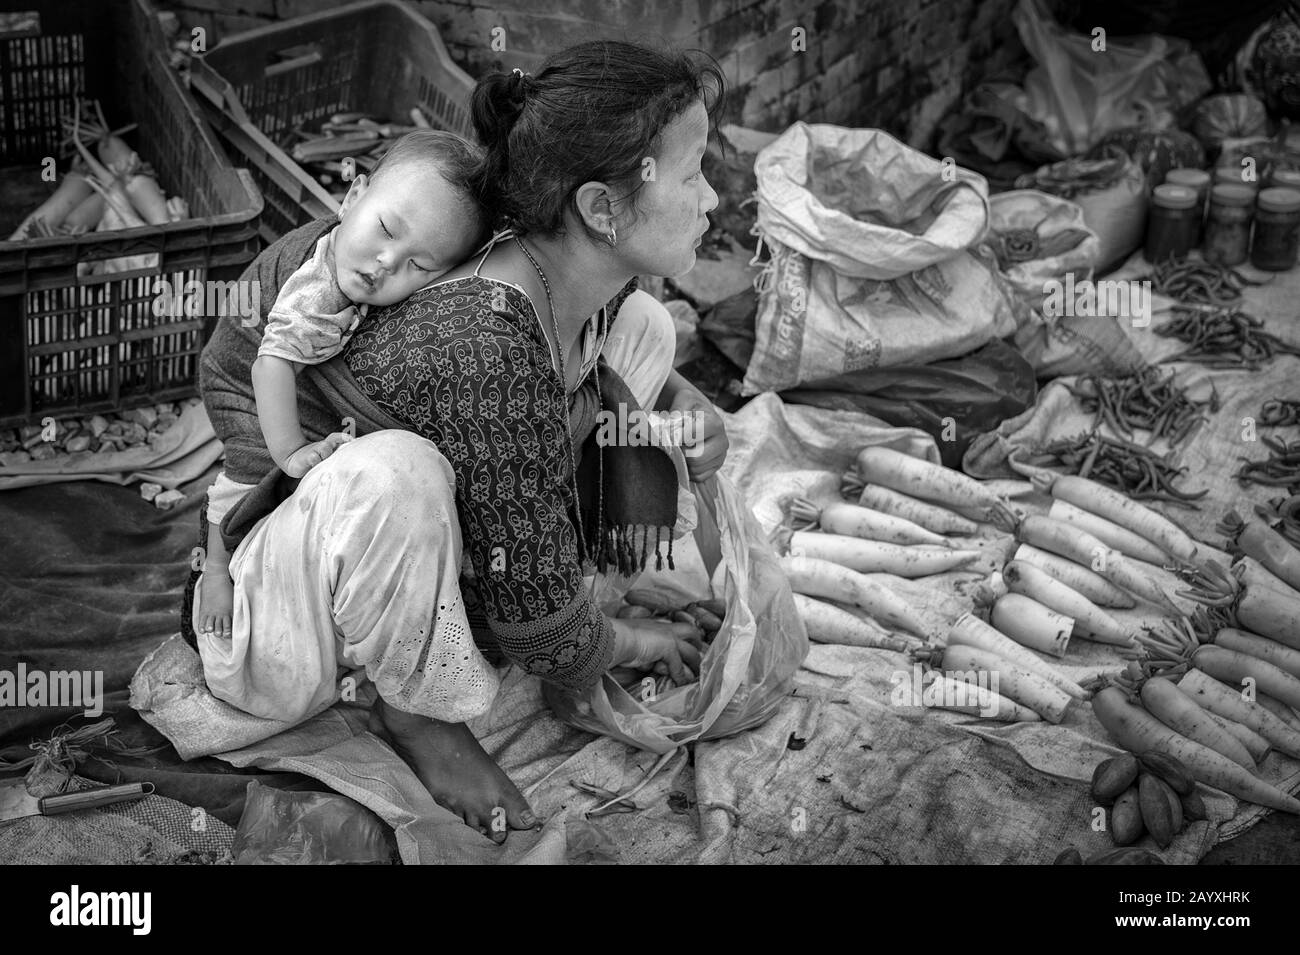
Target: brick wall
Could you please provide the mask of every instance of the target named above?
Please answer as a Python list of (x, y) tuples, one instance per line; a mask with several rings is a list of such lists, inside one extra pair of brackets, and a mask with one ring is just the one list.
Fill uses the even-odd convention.
[[(882, 128), (919, 148), (930, 148), (937, 122), (976, 83), (1010, 65), (1023, 55), (1010, 15), (1017, 0), (473, 0), (412, 0), (412, 5), (438, 26), (453, 58), (473, 77), (496, 67), (536, 70), (548, 52), (587, 38), (643, 39), (705, 49), (723, 66), (731, 92), (725, 121), (768, 131), (780, 131), (796, 120)], [(212, 41), (227, 33), (339, 5), (331, 0), (158, 0), (163, 7), (177, 11), (184, 27), (205, 26)], [(796, 28), (802, 30), (806, 50), (795, 50)]]

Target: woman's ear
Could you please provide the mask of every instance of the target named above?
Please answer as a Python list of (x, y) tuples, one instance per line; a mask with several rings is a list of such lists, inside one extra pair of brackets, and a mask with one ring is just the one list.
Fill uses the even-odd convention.
[(370, 182), (365, 174), (358, 174), (353, 181), (340, 206), (338, 217), (341, 221), (349, 210), (364, 194)]
[(574, 196), (574, 205), (583, 222), (591, 229), (598, 233), (608, 236), (612, 227), (617, 228), (617, 218), (610, 201), (610, 189), (605, 182), (591, 181), (580, 186)]

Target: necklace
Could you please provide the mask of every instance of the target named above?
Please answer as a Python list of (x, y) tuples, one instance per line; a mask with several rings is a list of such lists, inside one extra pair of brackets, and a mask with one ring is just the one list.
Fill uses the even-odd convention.
[[(558, 373), (565, 412), (564, 431), (567, 438), (571, 470), (571, 487), (575, 509), (578, 519), (575, 523), (578, 538), (579, 564), (581, 568), (588, 555), (581, 517), (581, 512), (576, 477), (577, 464), (573, 438), (568, 419), (568, 393), (566, 365), (563, 346), (549, 282), (540, 266), (516, 233), (514, 239), (537, 272), (545, 290), (555, 338), (556, 356), (558, 360)], [(597, 526), (603, 529), (603, 459), (599, 459), (600, 473), (598, 480), (598, 515), (602, 522)], [(541, 320), (534, 308), (534, 314), (541, 326)], [(599, 380), (597, 376), (597, 392), (599, 395)]]

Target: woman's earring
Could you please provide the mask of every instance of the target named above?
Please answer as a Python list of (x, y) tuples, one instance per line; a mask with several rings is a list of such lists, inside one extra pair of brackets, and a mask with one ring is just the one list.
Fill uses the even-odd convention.
[(611, 224), (611, 230), (608, 239), (609, 243), (612, 247), (616, 247), (617, 241), (616, 231), (616, 227)]

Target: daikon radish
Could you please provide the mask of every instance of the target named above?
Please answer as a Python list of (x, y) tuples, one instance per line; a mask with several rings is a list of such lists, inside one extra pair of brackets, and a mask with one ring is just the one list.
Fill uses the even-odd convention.
[(1230, 684), (1241, 685), (1248, 679), (1261, 691), (1289, 706), (1300, 706), (1300, 680), (1271, 663), (1241, 652), (1214, 645), (1203, 645), (1195, 650), (1192, 655), (1193, 666), (1220, 680)]
[(1014, 526), (1016, 519), (1007, 502), (986, 490), (980, 482), (952, 469), (885, 447), (867, 447), (860, 452), (856, 460), (857, 473), (864, 482), (878, 484), (950, 507), (978, 511), (984, 520), (1008, 529)]
[(961, 645), (969, 646), (995, 654), (1037, 674), (1074, 699), (1083, 700), (1088, 696), (1082, 687), (1003, 633), (968, 612), (959, 617), (948, 630), (947, 640), (948, 646)]
[(859, 505), (890, 515), (908, 520), (929, 531), (941, 534), (972, 536), (978, 533), (978, 524), (945, 508), (918, 499), (886, 487), (868, 484), (861, 490), (858, 501)]
[(1022, 560), (1012, 560), (1003, 570), (1002, 575), (1010, 592), (1026, 596), (1049, 608), (1074, 620), (1074, 633), (1097, 642), (1130, 647), (1134, 646), (1134, 633), (1086, 597), (1053, 577), (1042, 569)]
[(820, 643), (891, 650), (903, 652), (915, 645), (914, 638), (903, 639), (892, 636), (884, 629), (830, 604), (796, 592), (793, 597), (810, 639)]
[(1003, 722), (1030, 722), (1041, 721), (1041, 717), (1031, 709), (976, 683), (956, 679), (933, 670), (935, 675), (931, 685), (926, 687), (924, 699), (926, 707), (939, 708)]
[(1134, 557), (1159, 566), (1164, 564), (1169, 558), (1157, 545), (1135, 533), (1065, 501), (1054, 499), (1047, 516), (1052, 519), (1079, 527), (1107, 545), (1127, 556)]
[(1251, 728), (1280, 751), (1294, 758), (1300, 758), (1300, 732), (1257, 701), (1245, 699), (1240, 690), (1224, 684), (1197, 669), (1190, 669), (1178, 682), (1179, 689), (1185, 692), (1206, 710)]
[[(1263, 760), (1271, 749), (1271, 744), (1262, 736), (1248, 727), (1236, 721), (1221, 716), (1203, 707), (1203, 713), (1225, 731), (1237, 739), (1249, 754), (1252, 760), (1256, 765)], [(1199, 704), (1191, 695), (1187, 694), (1188, 698)]]
[(1017, 539), (1070, 559), (1087, 567), (1113, 583), (1138, 596), (1181, 616), (1182, 611), (1161, 588), (1158, 584), (1122, 555), (1080, 528), (1044, 516), (1032, 515), (1022, 520), (1017, 530)]
[(780, 563), (794, 591), (808, 596), (832, 599), (861, 609), (886, 626), (927, 638), (935, 634), (936, 627), (903, 598), (859, 573), (829, 561), (815, 558), (787, 556), (780, 558)]
[(1300, 815), (1300, 802), (1265, 782), (1241, 766), (1211, 749), (1178, 734), (1142, 708), (1131, 703), (1121, 689), (1113, 686), (1100, 691), (1092, 700), (1093, 711), (1101, 725), (1125, 749), (1134, 754), (1155, 750), (1179, 759), (1197, 781), (1256, 804)]
[(1300, 716), (1294, 709), (1268, 694), (1256, 689), (1254, 695), (1255, 702), (1269, 711), (1287, 725), (1300, 732)]
[(1064, 656), (1074, 624), (1073, 618), (1061, 614), (1022, 594), (1011, 592), (994, 603), (990, 616), (992, 626), (1021, 645), (1059, 658)]
[(73, 171), (65, 173), (61, 182), (49, 198), (25, 217), (17, 228), (9, 237), (10, 242), (27, 238), (29, 228), (34, 221), (40, 219), (50, 231), (58, 229), (75, 209), (92, 194), (92, 189), (85, 176)]
[[(988, 674), (990, 679), (989, 689), (1029, 708), (1049, 722), (1060, 723), (1068, 708), (1071, 697), (1040, 675), (1003, 657), (972, 646), (953, 644), (943, 651), (943, 669), (950, 677), (954, 672), (971, 671)], [(964, 682), (980, 682), (977, 677)]]
[(1255, 764), (1248, 751), (1230, 734), (1214, 723), (1190, 696), (1181, 692), (1171, 680), (1161, 677), (1153, 677), (1143, 684), (1140, 695), (1143, 706), (1154, 716), (1174, 731), (1223, 755), (1252, 772)]
[(90, 195), (77, 206), (63, 221), (61, 228), (71, 234), (77, 234), (87, 231), (94, 230), (102, 219), (105, 207), (105, 201), (102, 195), (91, 190)]
[(828, 560), (862, 573), (888, 573), (907, 578), (922, 577), (958, 569), (981, 557), (979, 550), (958, 550), (917, 545), (900, 545), (829, 533), (806, 531), (797, 531), (790, 534), (789, 551), (792, 556), (803, 556)]
[(1099, 606), (1121, 609), (1130, 609), (1136, 606), (1134, 598), (1101, 576), (1072, 561), (1028, 544), (1021, 544), (1014, 553), (1014, 559), (1028, 563), (1046, 572), (1059, 582), (1082, 594)]
[(1233, 566), (1233, 571), (1242, 586), (1234, 610), (1237, 623), (1244, 629), (1270, 638), (1294, 648), (1300, 649), (1300, 592), (1291, 588), (1255, 559), (1243, 555)]
[(813, 502), (801, 497), (791, 504), (791, 515), (798, 519), (816, 521), (824, 532), (898, 544), (928, 544), (945, 547), (953, 546), (951, 541), (942, 535), (928, 530), (912, 521), (865, 507), (841, 501), (833, 501), (820, 508)]
[(1246, 654), (1268, 662), (1276, 666), (1295, 677), (1300, 677), (1300, 650), (1279, 643), (1263, 636), (1232, 628), (1223, 628), (1218, 631), (1213, 641), (1215, 645)]
[(1180, 560), (1189, 561), (1195, 557), (1198, 549), (1196, 544), (1187, 534), (1166, 518), (1120, 492), (1085, 478), (1072, 475), (1055, 475), (1048, 472), (1041, 472), (1031, 479), (1035, 487), (1075, 506), (1104, 518), (1153, 542), (1167, 554)]

